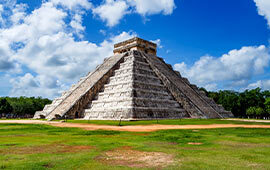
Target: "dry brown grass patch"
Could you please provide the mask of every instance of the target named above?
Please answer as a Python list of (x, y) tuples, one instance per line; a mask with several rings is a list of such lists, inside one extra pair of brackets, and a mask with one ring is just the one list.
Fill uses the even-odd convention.
[(146, 152), (142, 151), (134, 150), (130, 147), (126, 146), (124, 147), (119, 148), (109, 151), (108, 151), (101, 156), (97, 157), (97, 159), (103, 163), (110, 165), (118, 165), (132, 167), (136, 167), (140, 168), (144, 167), (155, 168), (162, 168), (173, 164), (174, 162), (174, 157), (173, 155), (160, 152)]

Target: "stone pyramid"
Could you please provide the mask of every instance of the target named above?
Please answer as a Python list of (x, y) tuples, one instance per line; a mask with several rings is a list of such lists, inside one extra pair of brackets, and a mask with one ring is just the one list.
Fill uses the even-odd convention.
[(81, 78), (79, 82), (71, 87), (70, 90), (62, 94), (61, 98), (56, 98), (50, 105), (46, 105), (43, 111), (36, 112), (34, 118), (45, 118), (49, 120), (58, 119), (65, 117), (70, 118), (80, 118), (94, 120), (140, 120), (163, 119), (196, 118), (222, 118), (233, 117), (232, 113), (224, 110), (222, 106), (216, 104), (213, 100), (209, 98), (195, 85), (190, 84), (186, 78), (181, 77), (180, 73), (173, 70), (172, 66), (165, 63), (163, 59), (156, 56), (156, 44), (136, 37), (129, 40), (115, 44), (114, 55), (104, 60), (103, 64), (99, 65), (94, 71), (89, 73), (86, 77)]

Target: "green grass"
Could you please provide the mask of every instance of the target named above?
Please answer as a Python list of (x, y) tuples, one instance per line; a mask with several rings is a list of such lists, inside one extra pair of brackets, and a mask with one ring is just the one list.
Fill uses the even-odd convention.
[[(122, 132), (97, 130), (99, 131), (87, 131), (76, 128), (59, 128), (46, 125), (16, 124), (0, 124), (0, 169), (24, 169), (28, 170), (35, 169), (88, 169), (131, 169), (128, 167), (115, 164), (109, 165), (97, 159), (107, 151), (125, 146), (130, 146), (135, 150), (149, 152), (162, 152), (173, 155), (176, 163), (163, 169), (262, 169), (270, 169), (270, 129), (254, 129), (234, 128), (201, 130), (166, 130), (148, 133)], [(58, 147), (62, 145), (70, 147), (75, 146), (88, 146), (92, 149), (83, 150), (76, 152), (56, 152)], [(198, 142), (203, 145), (189, 145), (188, 142)], [(198, 124), (203, 124), (198, 120), (188, 121)], [(206, 125), (208, 120), (202, 120)]]
[[(121, 121), (121, 125), (123, 126), (132, 125), (148, 125), (155, 124), (174, 125), (199, 125), (218, 124), (250, 124), (248, 125), (257, 124), (270, 124), (270, 121), (269, 123), (261, 122), (248, 122), (233, 120), (212, 119), (175, 119), (173, 120), (167, 119), (163, 120), (155, 120), (135, 121)], [(70, 120), (70, 119), (66, 121), (69, 123), (85, 123), (90, 124), (107, 125), (119, 126), (119, 121), (113, 120)], [(60, 120), (56, 120), (54, 121), (58, 121)]]

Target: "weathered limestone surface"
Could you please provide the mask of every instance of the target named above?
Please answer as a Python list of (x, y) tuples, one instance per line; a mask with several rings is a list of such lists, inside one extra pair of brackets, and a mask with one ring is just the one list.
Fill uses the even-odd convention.
[(61, 97), (55, 99), (50, 105), (46, 105), (43, 111), (36, 112), (34, 118), (45, 118), (49, 120), (61, 118), (65, 116), (69, 118), (78, 118), (104, 120), (137, 120), (160, 119), (175, 119), (188, 117), (191, 118), (216, 118), (233, 117), (232, 113), (225, 110), (221, 105), (217, 105), (214, 101), (206, 96), (204, 92), (199, 90), (197, 86), (192, 84), (178, 72), (173, 70), (172, 66), (164, 62), (163, 59), (156, 56), (156, 44), (150, 42), (136, 37), (120, 43), (115, 44), (114, 56), (105, 59), (103, 63), (85, 77), (81, 78), (79, 82), (71, 87), (68, 91), (63, 93)]
[(165, 63), (163, 59), (149, 54), (145, 54), (143, 51), (139, 53), (144, 56), (154, 71), (156, 73), (166, 86), (178, 102), (183, 105), (184, 109), (189, 113), (190, 117), (195, 118), (214, 118), (233, 117), (232, 112), (224, 112), (224, 108), (222, 106), (218, 106), (213, 100), (208, 98), (205, 94), (201, 93), (196, 85), (191, 85), (186, 78), (182, 78), (179, 73), (175, 72), (171, 66)]
[(124, 59), (124, 62), (120, 64), (120, 68), (114, 71), (114, 75), (110, 77), (108, 83), (104, 85), (104, 88), (98, 93), (96, 97), (85, 111), (85, 115), (84, 119), (107, 119), (113, 120), (122, 118), (123, 120), (152, 119), (164, 119), (169, 118), (173, 119), (177, 118), (188, 117), (187, 113), (173, 97), (151, 68), (144, 58), (136, 51), (130, 51)]

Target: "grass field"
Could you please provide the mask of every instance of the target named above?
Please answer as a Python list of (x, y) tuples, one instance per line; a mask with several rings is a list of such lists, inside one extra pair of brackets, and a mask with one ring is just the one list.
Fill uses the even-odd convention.
[[(270, 121), (266, 123), (262, 122), (248, 122), (233, 120), (212, 119), (174, 119), (172, 120), (166, 119), (164, 120), (156, 120), (136, 121), (121, 121), (121, 126), (134, 125), (149, 125), (154, 124), (173, 125), (199, 125), (218, 124), (251, 124), (249, 125), (256, 124), (270, 124)], [(67, 120), (68, 123), (86, 123), (90, 124), (107, 125), (119, 126), (119, 121), (113, 120)], [(59, 121), (61, 120), (57, 120), (55, 121)]]
[[(75, 128), (59, 128), (46, 125), (16, 124), (0, 124), (0, 169), (95, 169), (156, 169), (270, 169), (270, 129), (252, 129), (234, 128), (222, 129), (200, 130), (167, 130), (148, 133), (123, 132), (113, 131), (86, 131)], [(214, 119), (207, 123), (216, 123)], [(201, 120), (191, 120), (195, 122)]]

